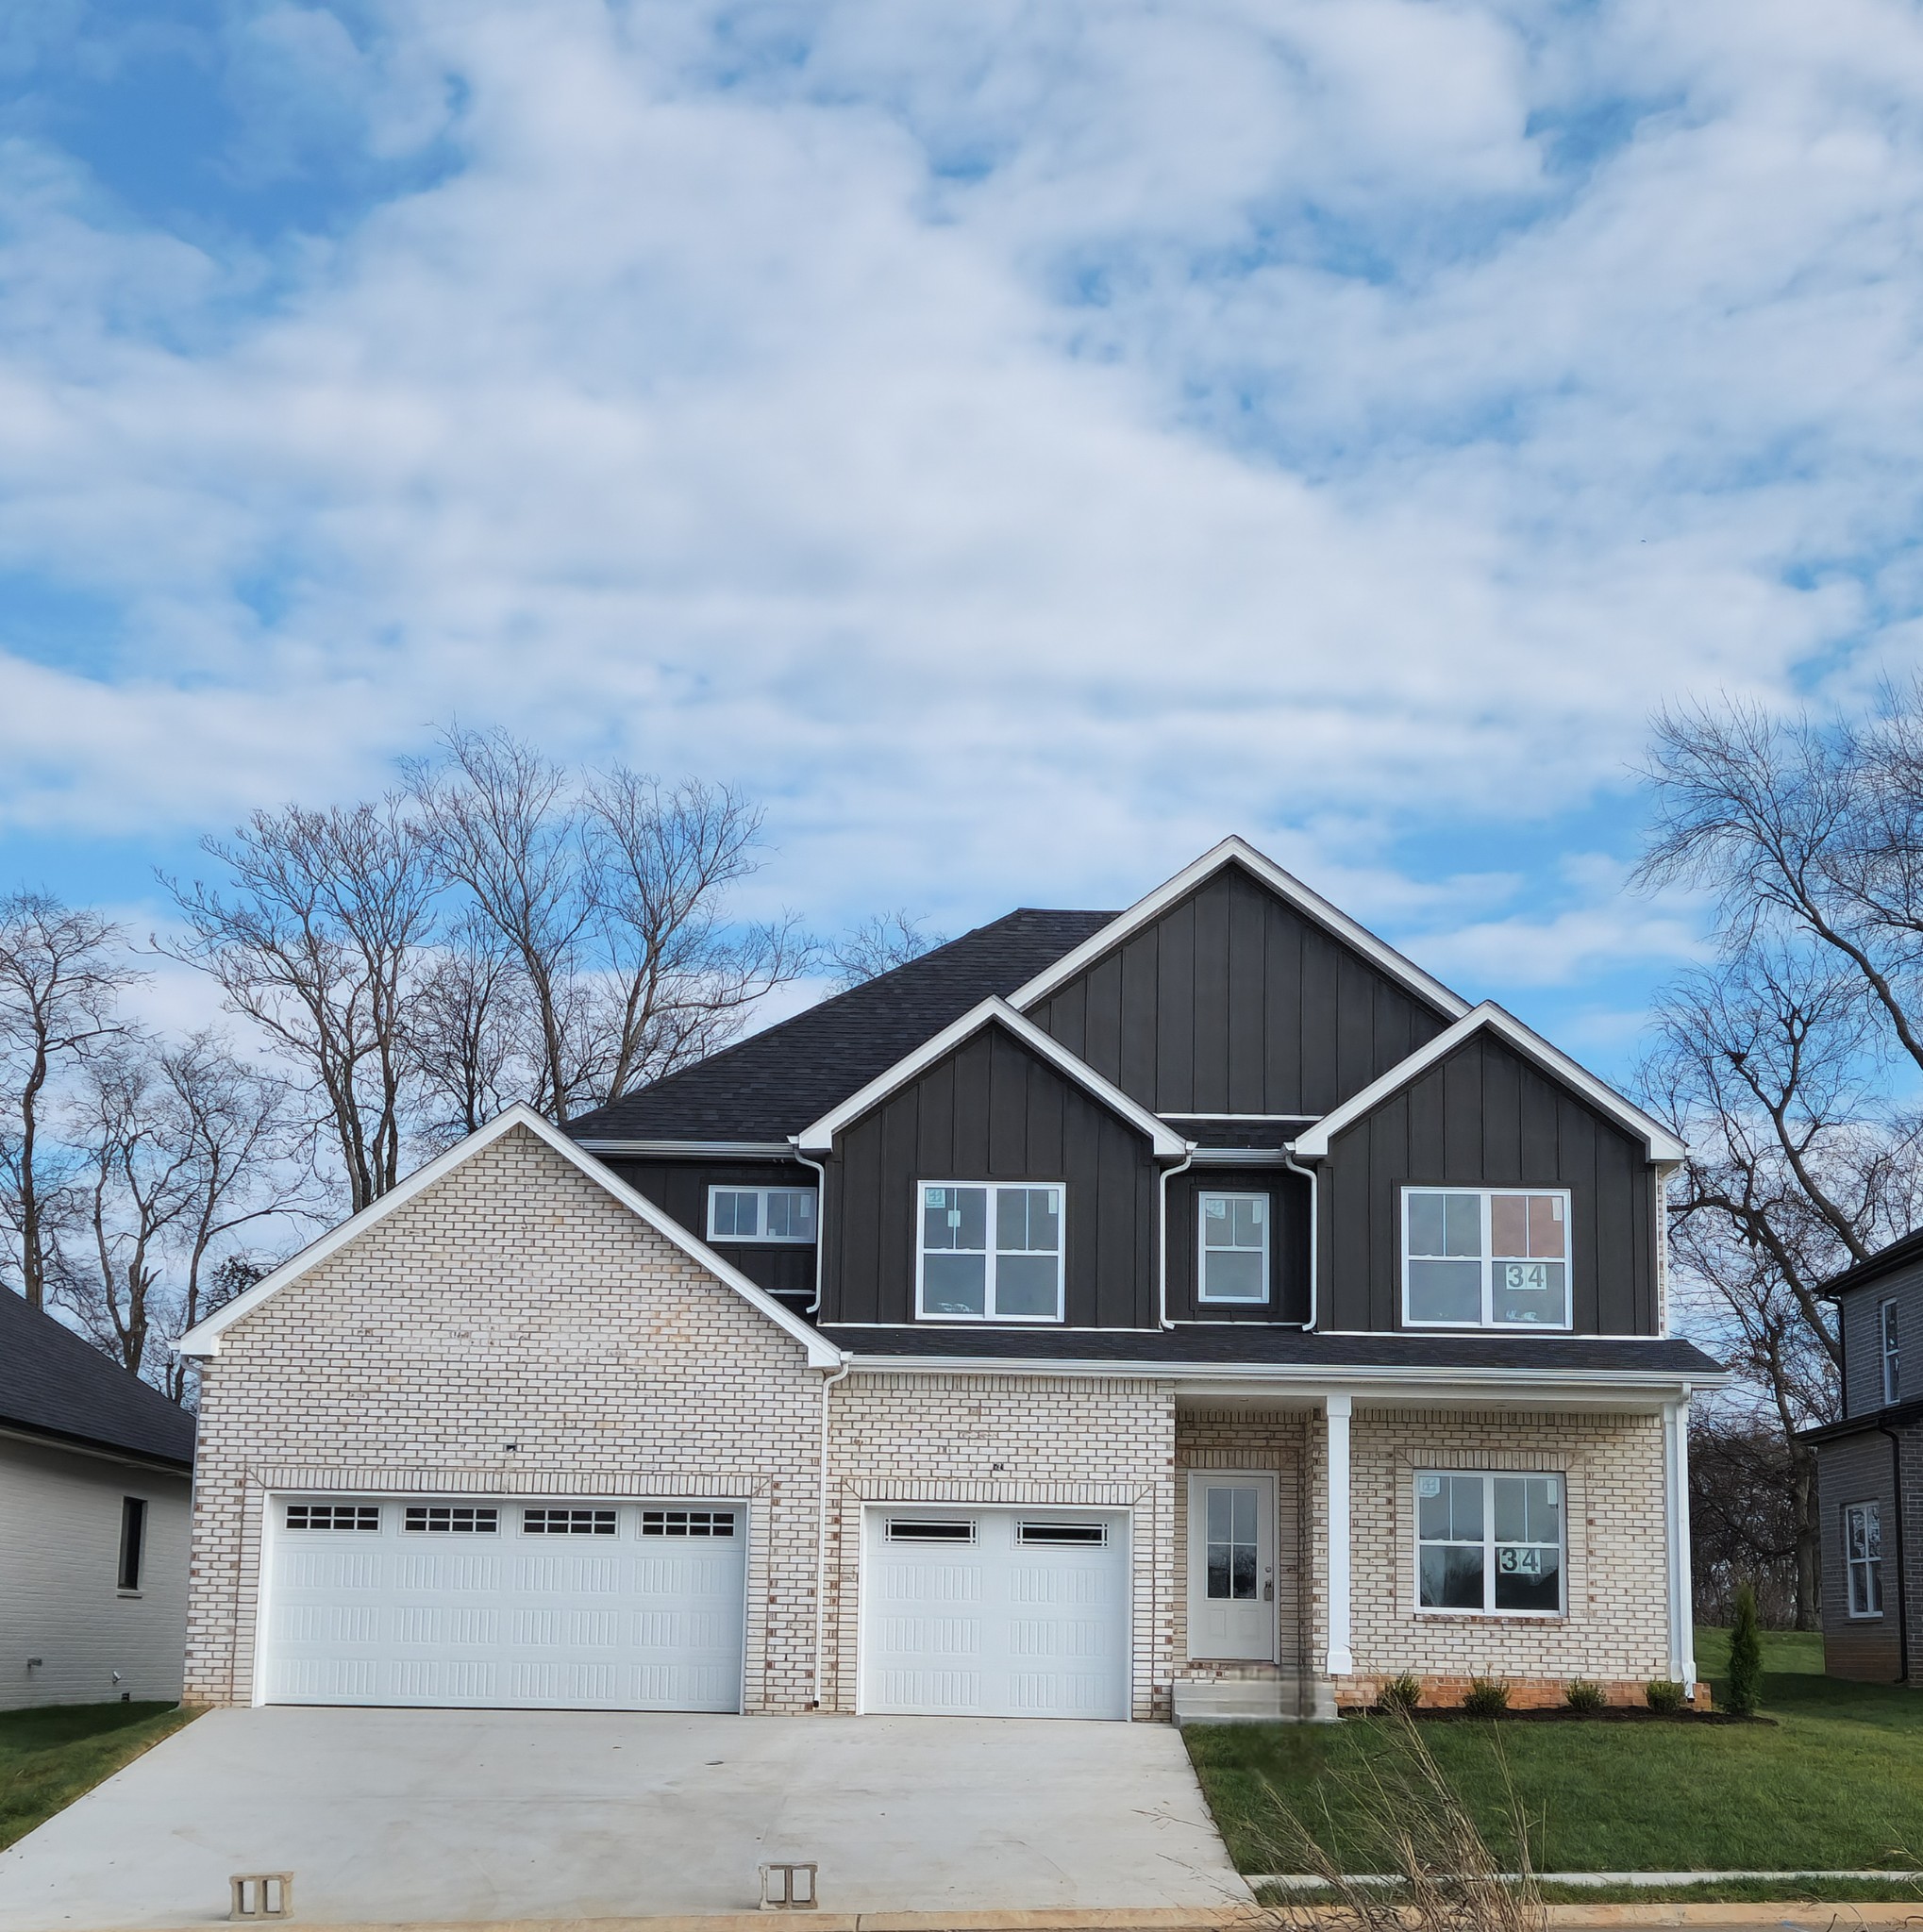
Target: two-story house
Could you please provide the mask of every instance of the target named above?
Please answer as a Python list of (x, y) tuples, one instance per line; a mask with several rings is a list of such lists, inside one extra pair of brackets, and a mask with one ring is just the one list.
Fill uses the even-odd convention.
[(1124, 913), (1020, 910), (558, 1130), (518, 1108), (437, 1160), (196, 1329), (186, 1346), (205, 1357), (189, 1694), (206, 1700), (1109, 1717), (1324, 1715), (1409, 1671), (1445, 1702), (1482, 1674), (1543, 1702), (1580, 1676), (1629, 1701), (1653, 1677), (1693, 1681), (1685, 1457), (1688, 1405), (1720, 1372), (1667, 1327), (1664, 1178), (1686, 1150), (1661, 1125), (1497, 1007), (1465, 1001), (1239, 840), (1227, 841)]
[[(1821, 1530), (1821, 1587), (1827, 1674), (1864, 1681), (1912, 1682), (1923, 1591), (1906, 1586), (1923, 1543), (1923, 1360), (1914, 1338), (1923, 1337), (1923, 1229), (1918, 1229), (1831, 1280), (1823, 1292), (1834, 1304), (1843, 1360), (1841, 1421), (1804, 1433), (1815, 1446)], [(1910, 1377), (1905, 1381), (1901, 1354), (1911, 1338)]]

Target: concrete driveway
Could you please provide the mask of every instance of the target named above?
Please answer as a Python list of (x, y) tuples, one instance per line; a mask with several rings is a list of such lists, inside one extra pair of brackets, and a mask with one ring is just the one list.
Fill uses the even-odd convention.
[(1211, 1822), (1177, 1732), (1162, 1725), (911, 1718), (797, 1718), (282, 1707), (212, 1712), (172, 1738), (0, 1857), (0, 1932), (177, 1927), (224, 1922), (230, 1873), (292, 1869), (298, 1920), (310, 1924), (618, 1917), (739, 1911), (759, 1902), (758, 1866), (768, 1859), (815, 1858), (827, 1912), (1202, 1907), (1248, 1901)]

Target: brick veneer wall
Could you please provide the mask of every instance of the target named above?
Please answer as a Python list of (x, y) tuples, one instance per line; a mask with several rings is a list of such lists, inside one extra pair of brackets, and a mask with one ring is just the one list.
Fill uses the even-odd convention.
[[(1357, 1674), (1336, 1684), (1340, 1703), (1371, 1702), (1384, 1681), (1408, 1671), (1422, 1678), (1430, 1702), (1457, 1702), (1473, 1675), (1509, 1681), (1516, 1705), (1558, 1701), (1573, 1677), (1600, 1682), (1616, 1701), (1641, 1701), (1644, 1683), (1668, 1675), (1667, 1534), (1662, 1417), (1656, 1414), (1524, 1413), (1358, 1407), (1351, 1423), (1351, 1641)], [(1565, 1616), (1543, 1620), (1419, 1615), (1414, 1599), (1414, 1473), (1421, 1468), (1560, 1473), (1565, 1484)], [(1326, 1552), (1317, 1551), (1316, 1644), (1327, 1644)], [(1327, 1507), (1320, 1443), (1311, 1469), (1316, 1517)]]
[(824, 1707), (852, 1712), (859, 1695), (860, 1553), (865, 1507), (882, 1501), (1081, 1506), (1132, 1510), (1132, 1708), (1137, 1719), (1166, 1717), (1175, 1636), (1173, 1475), (1175, 1454), (1174, 1397), (1165, 1385), (1107, 1377), (856, 1372), (831, 1390), (831, 1480), (828, 1608), (832, 1636), (825, 1672)]
[(269, 1491), (746, 1497), (750, 1507), (746, 1707), (800, 1710), (811, 1701), (821, 1381), (798, 1343), (526, 1129), (513, 1129), (232, 1325), (206, 1370), (201, 1397), (186, 1696), (212, 1705), (251, 1701), (262, 1509)]

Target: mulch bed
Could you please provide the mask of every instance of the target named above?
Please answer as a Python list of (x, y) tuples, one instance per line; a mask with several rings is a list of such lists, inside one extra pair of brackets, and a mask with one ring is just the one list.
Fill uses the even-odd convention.
[[(1610, 1706), (1588, 1713), (1563, 1707), (1506, 1710), (1493, 1718), (1456, 1707), (1427, 1707), (1418, 1706), (1408, 1713), (1414, 1721), (1430, 1723), (1575, 1724), (1653, 1724), (1710, 1725), (1776, 1724), (1775, 1720), (1762, 1715), (1742, 1716), (1724, 1710), (1659, 1712), (1643, 1707)], [(1348, 1707), (1339, 1710), (1344, 1719), (1385, 1714), (1376, 1707)]]

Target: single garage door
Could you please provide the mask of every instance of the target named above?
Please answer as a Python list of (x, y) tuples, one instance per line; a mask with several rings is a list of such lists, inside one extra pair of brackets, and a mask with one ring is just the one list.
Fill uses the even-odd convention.
[(274, 1499), (267, 1583), (264, 1696), (269, 1703), (732, 1711), (740, 1709), (744, 1657), (746, 1506), (731, 1504), (287, 1497)]
[(1129, 1562), (1128, 1516), (1115, 1512), (1060, 1512), (890, 1506), (868, 1510), (864, 1572), (863, 1708), (872, 1712), (1122, 1719), (1129, 1713)]

